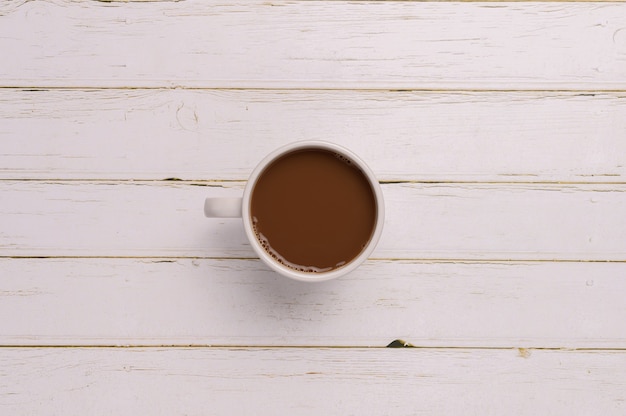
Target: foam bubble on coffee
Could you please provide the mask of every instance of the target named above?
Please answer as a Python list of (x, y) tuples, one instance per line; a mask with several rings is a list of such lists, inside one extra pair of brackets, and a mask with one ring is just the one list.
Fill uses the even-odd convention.
[[(319, 273), (329, 271), (332, 269), (331, 267), (321, 268), (313, 266), (304, 266), (293, 263), (289, 261), (285, 258), (279, 253), (273, 249), (269, 242), (268, 238), (257, 230), (256, 225), (258, 221), (257, 217), (253, 217), (253, 228), (256, 236), (258, 240), (264, 249), (272, 258), (280, 263), (285, 266), (298, 271), (304, 272), (315, 273)], [(344, 264), (338, 264), (337, 267), (339, 267)]]

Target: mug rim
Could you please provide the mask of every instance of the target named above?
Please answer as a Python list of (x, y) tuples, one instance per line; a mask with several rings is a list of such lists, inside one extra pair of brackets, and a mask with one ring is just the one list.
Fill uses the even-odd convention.
[[(280, 274), (296, 280), (309, 282), (330, 280), (344, 275), (354, 270), (367, 259), (376, 246), (381, 235), (384, 221), (384, 201), (382, 191), (379, 183), (371, 169), (355, 154), (347, 148), (330, 142), (318, 140), (309, 140), (290, 143), (276, 149), (263, 158), (257, 165), (251, 174), (245, 187), (242, 200), (242, 219), (247, 237), (252, 247), (256, 253), (267, 265)], [(327, 272), (312, 273), (299, 271), (288, 267), (277, 261), (267, 253), (258, 240), (253, 229), (250, 212), (251, 208), (251, 197), (257, 181), (267, 166), (280, 157), (295, 151), (305, 149), (321, 149), (338, 153), (357, 165), (367, 179), (373, 191), (377, 210), (374, 230), (367, 244), (359, 254), (345, 265)]]

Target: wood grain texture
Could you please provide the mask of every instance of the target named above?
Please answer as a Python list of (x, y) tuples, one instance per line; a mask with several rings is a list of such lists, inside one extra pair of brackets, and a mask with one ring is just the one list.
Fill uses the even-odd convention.
[(21, 349), (3, 348), (0, 352), (0, 366), (3, 383), (0, 387), (0, 407), (8, 414), (62, 413), (67, 415), (100, 414), (202, 415), (227, 413), (241, 415), (312, 414), (410, 414), (467, 415), (504, 414), (514, 409), (516, 415), (535, 415), (538, 408), (552, 415), (590, 414), (623, 415), (626, 385), (626, 352), (599, 352), (516, 350), (344, 349), (135, 349)]
[(626, 306), (622, 298), (626, 288), (626, 263), (559, 262), (555, 263), (370, 261), (349, 275), (334, 281), (312, 284), (291, 281), (272, 272), (258, 260), (198, 259), (0, 259), (0, 316), (11, 317), (0, 322), (0, 345), (202, 345), (383, 347), (399, 337), (416, 346), (440, 347), (539, 348), (626, 348)]
[[(385, 228), (373, 258), (436, 259), (555, 260), (626, 260), (626, 185), (494, 184), (438, 184), (392, 183), (383, 185), (386, 209)], [(202, 212), (204, 197), (241, 196), (243, 183), (202, 183), (152, 182), (124, 183), (3, 181), (0, 185), (2, 200), (0, 207), (0, 256), (106, 256), (255, 257), (246, 239), (239, 219), (205, 219)]]
[(180, 2), (123, 3), (71, 1), (17, 2), (5, 0), (0, 3), (0, 50), (11, 56), (0, 68), (1, 86), (137, 87), (141, 86), (247, 88), (306, 88), (551, 89), (626, 90), (626, 8), (620, 3), (512, 3), (508, 4), (480, 3), (281, 1), (269, 3), (261, 0), (223, 4), (215, 1), (195, 0)]
[[(0, 0), (0, 293), (0, 414), (14, 415), (399, 414), (456, 415), (624, 415), (626, 408), (626, 180), (626, 8), (624, 3), (285, 1), (146, 1)], [(382, 180), (387, 204), (386, 228), (375, 257), (349, 276), (310, 286), (281, 278), (255, 259), (238, 220), (207, 220), (201, 215), (204, 196), (239, 196), (246, 177), (261, 157), (281, 144), (302, 139), (324, 139), (344, 144), (363, 156)], [(422, 348), (379, 349), (398, 337)]]
[(622, 93), (587, 94), (538, 92), (475, 92), (453, 93), (424, 92), (261, 90), (27, 90), (0, 88), (0, 179), (162, 179), (172, 177), (195, 180), (245, 180), (263, 156), (281, 145), (300, 140), (322, 139), (345, 145), (364, 158), (381, 180), (458, 181), (626, 182), (626, 96)]

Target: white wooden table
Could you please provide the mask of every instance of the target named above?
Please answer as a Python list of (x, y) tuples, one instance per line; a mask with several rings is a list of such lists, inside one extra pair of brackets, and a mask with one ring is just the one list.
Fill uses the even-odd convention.
[[(303, 1), (186, 1), (129, 2), (0, 0), (0, 415), (194, 415), (245, 414), (608, 415), (626, 415), (626, 3), (472, 3)], [(302, 139), (324, 139), (347, 146), (365, 159), (381, 180), (387, 207), (385, 230), (372, 259), (344, 279), (307, 285), (278, 277), (253, 256), (239, 220), (207, 220), (201, 213), (205, 196), (239, 196), (248, 174), (263, 156), (280, 145)], [(398, 338), (418, 348), (385, 348)]]

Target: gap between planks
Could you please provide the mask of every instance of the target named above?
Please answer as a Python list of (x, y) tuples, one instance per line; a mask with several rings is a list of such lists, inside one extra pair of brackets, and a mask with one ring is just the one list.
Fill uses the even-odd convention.
[[(436, 0), (436, 2), (452, 2), (475, 3), (525, 3), (532, 2), (532, 0), (453, 0)], [(176, 3), (184, 0), (96, 0), (94, 1), (105, 3), (139, 3), (162, 2), (171, 2)], [(586, 3), (623, 2), (624, 0), (619, 1), (611, 0), (542, 0), (543, 3), (569, 3), (573, 2), (578, 3)], [(411, 2), (415, 3), (424, 2), (435, 2), (432, 0), (369, 0), (368, 3), (377, 3), (392, 2), (396, 3), (405, 2)], [(267, 4), (271, 6), (280, 6), (282, 2), (268, 2)], [(347, 0), (323, 0), (327, 3), (340, 2), (344, 2)], [(293, 0), (292, 2), (302, 1), (302, 2), (307, 0)], [(490, 7), (502, 7), (494, 5)]]
[[(96, 179), (82, 178), (61, 178), (57, 179), (43, 178), (0, 178), (0, 182), (30, 182), (48, 184), (106, 184), (113, 185), (120, 184), (149, 185), (174, 183), (178, 185), (214, 187), (222, 187), (222, 184), (234, 184), (247, 182), (247, 178), (223, 179), (185, 179), (175, 178), (153, 179), (122, 179), (100, 178)], [(385, 185), (390, 184), (394, 185), (396, 184), (455, 185), (569, 185), (626, 185), (626, 181), (557, 181), (539, 180), (535, 181), (525, 180), (514, 181), (510, 180), (495, 181), (449, 180), (378, 180), (379, 183)], [(621, 175), (603, 174), (597, 175), (589, 175), (589, 177), (621, 177)], [(515, 177), (515, 175), (510, 175), (510, 177)]]
[(122, 345), (114, 344), (48, 344), (37, 345), (31, 344), (0, 344), (0, 349), (39, 349), (43, 348), (50, 349), (147, 349), (156, 350), (164, 348), (187, 349), (242, 350), (299, 350), (303, 349), (318, 350), (384, 350), (388, 349), (429, 350), (440, 350), (455, 351), (462, 350), (485, 351), (513, 351), (517, 350), (524, 354), (534, 351), (595, 352), (609, 352), (622, 353), (626, 352), (626, 348), (582, 347), (540, 347), (526, 346), (522, 347), (512, 346), (491, 347), (487, 346), (427, 346), (413, 345), (404, 347), (370, 346), (332, 345), (251, 345), (207, 344), (168, 344), (126, 344)]
[[(455, 259), (445, 258), (419, 258), (383, 257), (370, 257), (367, 261), (401, 262), (407, 263), (424, 264), (438, 263), (451, 264), (514, 264), (537, 263), (626, 263), (626, 260), (582, 259), (471, 259), (459, 258)], [(231, 257), (209, 256), (105, 256), (97, 256), (89, 255), (85, 256), (75, 255), (54, 255), (50, 256), (28, 255), (0, 255), (0, 259), (14, 259), (18, 260), (37, 259), (125, 259), (148, 260), (157, 263), (170, 263), (179, 260), (229, 260), (251, 261), (261, 260), (257, 257)]]
[(70, 85), (37, 84), (23, 84), (18, 81), (6, 80), (0, 80), (0, 90), (22, 90), (26, 92), (45, 92), (49, 90), (76, 91), (117, 90), (140, 90), (153, 91), (157, 90), (224, 91), (288, 91), (297, 92), (320, 91), (388, 92), (445, 93), (512, 93), (516, 92), (539, 93), (547, 92), (552, 93), (577, 93), (581, 95), (591, 95), (607, 93), (626, 93), (626, 83), (598, 83), (596, 88), (581, 87), (574, 83), (563, 84), (549, 83), (535, 83), (528, 85), (509, 82), (501, 84), (487, 83), (473, 83), (416, 86), (412, 84), (405, 84), (391, 85), (387, 82), (378, 86), (374, 85), (362, 86), (357, 83), (343, 82), (339, 85), (325, 84), (321, 83), (317, 86), (306, 87), (299, 84), (288, 85), (284, 82), (277, 83), (271, 82), (264, 85), (249, 84), (244, 82), (222, 85), (211, 82), (166, 85), (160, 84), (150, 84), (133, 81), (126, 82), (121, 84), (117, 84), (112, 82), (104, 83), (100, 80), (95, 80), (91, 83)]

